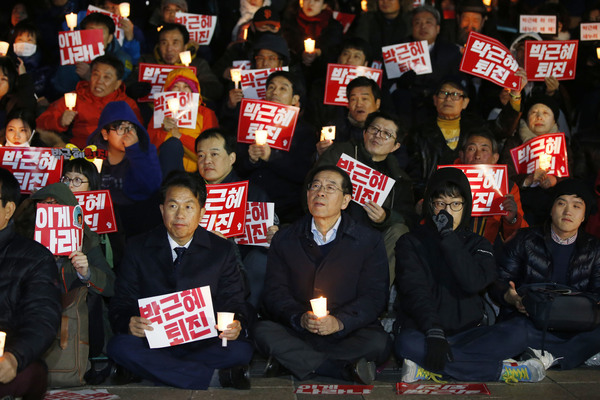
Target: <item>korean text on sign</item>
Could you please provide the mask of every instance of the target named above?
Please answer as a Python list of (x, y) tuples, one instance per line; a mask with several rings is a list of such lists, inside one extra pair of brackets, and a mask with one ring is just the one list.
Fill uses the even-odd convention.
[(520, 33), (526, 33), (533, 32), (545, 34), (556, 34), (557, 26), (557, 17), (552, 15), (520, 15), (520, 22), (519, 29)]
[(103, 41), (103, 34), (101, 29), (94, 29), (90, 30), (70, 31), (59, 32), (59, 43), (60, 65), (73, 65), (80, 62), (88, 63), (97, 57), (103, 55), (105, 51)]
[(265, 99), (266, 91), (266, 83), (267, 79), (271, 73), (283, 70), (288, 71), (290, 67), (284, 66), (286, 67), (281, 67), (266, 69), (250, 69), (241, 71), (241, 87), (244, 97), (248, 99)]
[(448, 384), (425, 384), (415, 383), (411, 384), (402, 382), (396, 383), (396, 390), (397, 394), (409, 395), (410, 394), (455, 395), (461, 395), (490, 394), (489, 390), (485, 384), (481, 383), (455, 384), (456, 383)]
[(185, 290), (179, 292), (140, 299), (138, 301), (140, 316), (150, 320), (154, 331), (144, 331), (148, 340), (150, 348), (159, 348), (173, 346), (214, 337), (218, 335), (215, 329), (215, 320), (210, 287), (205, 285), (204, 287)]
[(175, 18), (175, 22), (184, 25), (187, 29), (190, 35), (190, 40), (202, 45), (208, 45), (212, 38), (217, 22), (217, 17), (210, 15), (203, 15), (177, 12)]
[(85, 222), (91, 230), (99, 234), (116, 232), (117, 230), (112, 200), (109, 190), (99, 190), (97, 191), (85, 191), (73, 193), (75, 196), (79, 204), (83, 209)]
[(235, 183), (223, 184), (207, 185), (207, 198), (205, 206), (206, 211), (199, 225), (209, 231), (217, 231), (228, 237), (238, 236), (244, 234), (247, 202), (247, 197), (248, 181), (244, 181)]
[(392, 79), (399, 77), (409, 70), (413, 70), (418, 75), (427, 74), (432, 73), (432, 66), (427, 41), (422, 41), (405, 43), (382, 47), (383, 60), (388, 78)]
[(381, 88), (382, 78), (382, 70), (365, 67), (336, 64), (328, 64), (326, 86), (324, 100), (324, 104), (346, 106), (348, 103), (346, 91), (346, 87), (350, 81), (359, 76), (364, 76), (376, 82)]
[(243, 236), (235, 238), (235, 242), (240, 245), (251, 245), (256, 246), (269, 247), (267, 240), (267, 230), (269, 227), (274, 225), (274, 203), (266, 202), (248, 202), (247, 206), (245, 224), (245, 231)]
[(354, 394), (360, 395), (365, 394), (371, 394), (374, 386), (372, 385), (342, 385), (332, 384), (328, 385), (318, 384), (302, 384), (296, 389), (294, 393), (299, 394), (335, 394), (340, 395), (349, 394), (347, 395)]
[(518, 174), (531, 174), (537, 169), (544, 169), (548, 174), (560, 177), (569, 177), (568, 160), (564, 133), (553, 133), (551, 134), (541, 135), (529, 141), (522, 145), (510, 150), (512, 159)]
[(553, 76), (559, 80), (575, 79), (578, 44), (578, 40), (571, 40), (567, 41), (525, 41), (525, 68), (527, 72), (527, 78), (531, 81), (542, 81), (547, 77)]
[[(163, 87), (167, 76), (172, 70), (187, 67), (183, 66), (163, 65), (157, 64), (140, 63), (139, 66), (138, 82), (147, 82), (151, 84), (151, 91), (149, 95), (137, 100), (140, 102), (151, 102), (155, 93), (163, 92)], [(190, 65), (189, 69), (196, 73), (196, 68)]]
[(458, 168), (464, 172), (468, 179), (471, 187), (473, 202), (471, 216), (508, 215), (507, 211), (503, 209), (502, 204), (505, 196), (509, 193), (508, 188), (507, 165), (496, 165), (478, 164), (476, 165), (448, 165), (438, 166), (438, 169), (448, 167)]
[(580, 23), (580, 41), (593, 41), (600, 40), (600, 22), (594, 23)]
[(73, 391), (60, 389), (62, 390), (52, 390), (45, 393), (44, 400), (117, 400), (121, 398), (117, 395), (109, 393), (106, 389), (93, 389)]
[(496, 84), (510, 89), (519, 90), (521, 83), (520, 78), (514, 74), (518, 69), (518, 64), (511, 54), (509, 50), (497, 40), (475, 32), (470, 32), (460, 66), (461, 71), (477, 76), (490, 81)]
[(122, 47), (124, 39), (124, 33), (123, 29), (119, 25), (120, 21), (122, 18), (120, 15), (114, 14), (104, 9), (91, 5), (89, 5), (87, 11), (87, 15), (94, 13), (100, 13), (109, 16), (113, 21), (115, 25), (115, 30), (114, 37)]
[(39, 203), (37, 206), (34, 239), (49, 249), (52, 254), (57, 255), (69, 255), (73, 252), (81, 249), (83, 233), (83, 214), (81, 206), (71, 206)]
[(29, 194), (49, 184), (59, 182), (62, 172), (63, 158), (53, 157), (51, 148), (24, 148), (0, 147), (0, 165), (12, 172), (19, 182), (22, 194)]
[(394, 185), (396, 181), (343, 153), (337, 163), (337, 166), (341, 168), (348, 173), (354, 186), (353, 199), (356, 203), (363, 205), (368, 201), (374, 202), (381, 206), (384, 202)]
[(270, 147), (286, 151), (289, 151), (298, 117), (299, 108), (261, 100), (253, 100), (242, 98), (238, 126), (238, 131), (237, 142), (254, 144), (255, 138), (255, 132), (258, 130), (267, 130), (267, 143)]
[[(198, 109), (200, 100), (199, 93), (179, 92), (161, 92), (154, 94), (154, 128), (159, 128), (163, 125), (164, 118), (168, 117), (176, 119), (178, 127), (184, 128), (195, 129), (197, 120)], [(172, 110), (170, 100), (176, 99), (176, 109)]]

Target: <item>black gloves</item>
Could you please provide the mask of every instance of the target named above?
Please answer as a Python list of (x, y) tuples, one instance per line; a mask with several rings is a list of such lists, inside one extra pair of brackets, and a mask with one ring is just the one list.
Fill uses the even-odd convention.
[(436, 226), (438, 231), (443, 238), (453, 231), (453, 217), (445, 210), (440, 210), (437, 215), (432, 216), (433, 221)]
[(426, 352), (424, 369), (431, 371), (439, 371), (444, 368), (446, 361), (453, 361), (453, 357), (450, 346), (445, 337), (443, 330), (435, 328), (427, 330), (426, 335)]

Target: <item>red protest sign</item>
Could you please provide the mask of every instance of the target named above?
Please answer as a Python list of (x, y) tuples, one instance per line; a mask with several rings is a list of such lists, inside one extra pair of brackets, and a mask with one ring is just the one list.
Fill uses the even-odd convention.
[(148, 96), (138, 99), (139, 102), (149, 102), (153, 101), (153, 95), (163, 91), (163, 87), (167, 76), (173, 69), (187, 68), (191, 69), (196, 74), (196, 68), (192, 66), (187, 67), (183, 66), (167, 65), (143, 63), (139, 63), (139, 67), (138, 82), (147, 82), (151, 84), (151, 92)]
[(550, 133), (552, 134), (541, 135), (521, 145), (510, 150), (512, 159), (518, 174), (531, 174), (537, 169), (544, 169), (548, 174), (560, 177), (569, 177), (568, 160), (565, 137), (564, 133)]
[(404, 395), (417, 394), (446, 395), (465, 395), (490, 394), (489, 390), (486, 385), (482, 383), (452, 384), (428, 384), (412, 383), (412, 384), (401, 382), (396, 384), (396, 393)]
[(472, 31), (469, 35), (460, 65), (460, 70), (490, 81), (500, 86), (515, 90), (520, 90), (521, 80), (515, 73), (518, 69), (518, 64), (509, 51), (502, 43), (497, 40)]
[(161, 128), (165, 117), (169, 117), (174, 118), (177, 122), (177, 126), (182, 128), (195, 129), (197, 121), (198, 108), (200, 104), (200, 97), (199, 93), (183, 92), (163, 92), (154, 94), (154, 128)]
[(600, 40), (600, 22), (594, 23), (580, 23), (580, 41), (593, 41)]
[(194, 14), (189, 13), (177, 12), (175, 18), (175, 22), (184, 25), (187, 29), (190, 35), (190, 40), (191, 40), (201, 45), (208, 45), (210, 42), (214, 33), (217, 21), (217, 16)]
[(382, 80), (382, 70), (366, 67), (337, 64), (328, 64), (327, 71), (326, 87), (325, 89), (324, 104), (333, 105), (347, 106), (348, 102), (346, 92), (346, 88), (349, 82), (355, 78), (360, 76), (364, 76), (376, 82), (381, 88)]
[(123, 45), (124, 37), (124, 33), (123, 29), (119, 26), (120, 20), (123, 19), (120, 15), (112, 13), (109, 11), (89, 4), (87, 11), (86, 16), (92, 13), (100, 13), (109, 16), (113, 21), (115, 25), (115, 29), (114, 38), (118, 41), (121, 46)]
[(413, 70), (418, 75), (427, 74), (432, 73), (432, 67), (427, 40), (411, 42), (392, 45), (382, 47), (382, 51), (383, 59), (387, 75), (390, 79), (399, 77), (409, 70)]
[(553, 15), (520, 15), (519, 33), (526, 33), (533, 32), (545, 34), (556, 34), (557, 26), (557, 17)]
[(252, 245), (256, 246), (269, 247), (267, 240), (267, 230), (269, 227), (274, 225), (274, 203), (266, 202), (248, 202), (247, 205), (244, 236), (235, 237), (235, 242), (240, 245)]
[(106, 389), (89, 389), (76, 391), (68, 390), (64, 390), (51, 390), (46, 392), (43, 399), (46, 400), (118, 400), (121, 398), (117, 395), (109, 393)]
[(289, 69), (287, 66), (281, 67), (266, 69), (255, 69), (241, 70), (240, 77), (241, 75), (241, 88), (243, 92), (244, 98), (251, 99), (265, 99), (266, 91), (266, 82), (269, 75), (274, 72), (283, 70), (285, 71), (289, 71)]
[(509, 193), (507, 171), (507, 165), (474, 164), (472, 165), (440, 165), (437, 169), (451, 167), (462, 170), (468, 178), (471, 188), (473, 200), (471, 216), (476, 216), (507, 215), (509, 212), (503, 209), (502, 204), (505, 196)]
[(342, 24), (343, 28), (343, 34), (346, 34), (351, 26), (355, 18), (354, 14), (347, 13), (343, 13), (338, 11), (333, 11), (333, 18)]
[(109, 190), (98, 190), (96, 191), (85, 191), (73, 193), (75, 196), (78, 202), (83, 209), (85, 223), (93, 231), (99, 234), (116, 232), (117, 230), (112, 200)]
[(103, 31), (100, 29), (93, 29), (89, 30), (69, 31), (59, 32), (59, 41), (60, 65), (73, 65), (80, 62), (88, 63), (99, 56), (104, 55), (105, 51), (103, 41)]
[(267, 130), (267, 143), (270, 147), (286, 151), (290, 151), (289, 150), (297, 121), (299, 111), (299, 107), (284, 105), (277, 103), (261, 100), (242, 99), (238, 125), (237, 142), (253, 144), (255, 140), (255, 131), (260, 130)]
[(73, 252), (81, 249), (83, 237), (83, 212), (81, 206), (73, 206), (38, 203), (37, 207), (34, 239), (49, 249), (53, 255), (69, 255)]
[(527, 73), (527, 79), (531, 81), (542, 81), (547, 77), (553, 76), (559, 80), (566, 80), (575, 79), (578, 44), (578, 40), (570, 40), (566, 41), (525, 41), (525, 69)]
[(336, 165), (346, 171), (350, 177), (354, 188), (352, 200), (361, 205), (365, 205), (367, 200), (372, 201), (381, 206), (394, 186), (395, 180), (379, 172), (343, 153), (338, 161)]
[(29, 194), (49, 184), (55, 183), (60, 181), (62, 171), (63, 159), (54, 157), (52, 149), (48, 148), (34, 148), (0, 147), (0, 165), (12, 172), (19, 182), (22, 194)]
[(205, 206), (206, 211), (200, 223), (200, 226), (210, 231), (217, 231), (228, 237), (238, 236), (244, 234), (247, 201), (248, 181), (224, 184), (207, 185), (207, 198)]
[(139, 299), (138, 304), (141, 317), (149, 319), (154, 330), (144, 332), (151, 348), (159, 348), (173, 346), (210, 338), (218, 335), (215, 328), (215, 320), (210, 287), (206, 286), (199, 288), (189, 289), (178, 292), (157, 296)]
[(374, 385), (342, 385), (332, 384), (328, 385), (316, 384), (304, 384), (298, 386), (294, 393), (299, 394), (326, 394), (349, 395), (353, 394), (360, 395), (373, 393), (372, 392)]

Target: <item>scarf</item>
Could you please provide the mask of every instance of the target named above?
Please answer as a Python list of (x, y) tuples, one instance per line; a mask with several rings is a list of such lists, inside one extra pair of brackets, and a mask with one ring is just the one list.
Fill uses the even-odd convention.
[(329, 22), (332, 17), (332, 11), (329, 9), (325, 9), (320, 13), (314, 17), (310, 17), (305, 14), (301, 8), (296, 19), (298, 24), (303, 32), (305, 37), (315, 39), (315, 40), (320, 37), (323, 30), (328, 26)]

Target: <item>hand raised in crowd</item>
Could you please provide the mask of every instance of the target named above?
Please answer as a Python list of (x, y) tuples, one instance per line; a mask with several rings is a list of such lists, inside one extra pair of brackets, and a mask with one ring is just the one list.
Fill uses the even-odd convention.
[(73, 251), (69, 256), (70, 261), (75, 269), (82, 277), (86, 278), (88, 277), (89, 269), (88, 258), (83, 252), (79, 251)]
[(21, 75), (25, 74), (27, 72), (26, 69), (25, 65), (22, 59), (17, 57), (17, 62), (18, 60), (17, 66), (18, 74)]
[[(552, 76), (544, 78), (544, 81), (546, 85), (546, 93), (549, 97), (550, 96), (554, 95), (555, 93), (559, 88), (560, 83), (556, 77)], [(555, 116), (557, 121), (559, 116)]]
[(129, 19), (125, 18), (121, 18), (119, 22), (119, 28), (120, 26), (123, 30), (126, 42), (127, 41), (132, 41), (134, 38), (134, 26), (132, 22)]
[(369, 219), (376, 223), (382, 223), (386, 218), (386, 211), (380, 206), (376, 203), (372, 201), (368, 200), (363, 207), (368, 215)]
[(520, 90), (510, 90), (510, 94), (514, 97), (518, 97), (517, 98), (521, 96), (521, 92), (524, 88), (527, 83), (528, 83), (527, 76), (525, 69), (520, 67), (515, 74), (516, 76), (520, 77), (521, 81)]
[(528, 315), (526, 310), (522, 302), (522, 297), (518, 295), (513, 281), (509, 281), (509, 289), (505, 292), (504, 296), (504, 300), (509, 304), (513, 305), (518, 311), (524, 314)]
[(76, 64), (76, 66), (75, 70), (77, 75), (83, 80), (89, 81), (91, 76), (91, 71), (90, 64), (84, 63), (85, 62), (80, 62)]
[(517, 216), (518, 207), (513, 195), (509, 194), (507, 194), (504, 199), (502, 203), (502, 206), (504, 210), (508, 211), (508, 214), (502, 217), (509, 223), (513, 223), (512, 222)]
[[(218, 337), (221, 339), (225, 338), (229, 341), (230, 340), (235, 340), (238, 338), (242, 328), (241, 329), (241, 324), (238, 320), (234, 320), (231, 324), (227, 325), (227, 329), (221, 332)], [(216, 324), (214, 328), (218, 330), (218, 326)]]
[(78, 112), (73, 110), (65, 110), (62, 115), (59, 122), (62, 127), (68, 127), (73, 121)]
[(235, 108), (241, 101), (243, 98), (243, 94), (242, 89), (237, 89), (233, 88), (229, 92), (227, 103), (227, 107), (231, 109)]
[(316, 143), (316, 149), (319, 156), (321, 156), (333, 143), (333, 141), (331, 140), (322, 140)]
[(131, 316), (129, 324), (129, 333), (137, 337), (145, 337), (144, 330), (152, 331), (154, 330), (151, 325), (151, 321), (145, 318), (137, 316)]
[(170, 133), (173, 137), (177, 138), (181, 138), (181, 134), (177, 126), (177, 120), (171, 117), (165, 117), (163, 121), (163, 126), (164, 130)]
[(4, 352), (3, 356), (0, 359), (0, 383), (5, 384), (10, 382), (16, 377), (17, 373), (18, 366), (18, 362), (15, 357), (11, 352)]
[(311, 66), (312, 64), (316, 59), (318, 57), (322, 54), (321, 49), (315, 48), (315, 50), (311, 53), (309, 53), (305, 51), (302, 53), (302, 63), (307, 66)]
[(139, 139), (136, 131), (134, 130), (129, 130), (129, 131), (125, 133), (122, 137), (122, 141), (125, 147), (127, 147), (131, 146), (139, 141)]
[(267, 144), (261, 145), (253, 144), (249, 146), (248, 152), (251, 162), (255, 163), (259, 161), (259, 159), (268, 162), (271, 154), (271, 147)]

